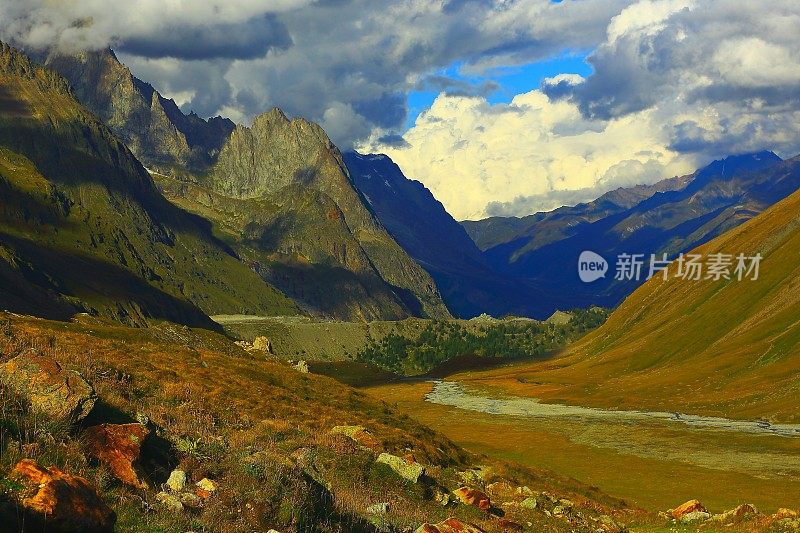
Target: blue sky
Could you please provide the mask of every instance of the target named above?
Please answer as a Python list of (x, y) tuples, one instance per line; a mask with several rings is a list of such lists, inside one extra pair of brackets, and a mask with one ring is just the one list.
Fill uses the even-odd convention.
[[(590, 51), (579, 53), (566, 52), (547, 60), (535, 62), (520, 66), (496, 68), (482, 76), (469, 76), (462, 73), (463, 63), (458, 62), (445, 69), (436, 72), (436, 74), (468, 83), (477, 87), (488, 81), (498, 83), (499, 89), (486, 96), (489, 103), (508, 103), (517, 95), (539, 88), (544, 79), (561, 74), (578, 74), (587, 78), (592, 72), (592, 67), (587, 61)], [(435, 99), (440, 94), (440, 90), (417, 90), (409, 92), (407, 100), (409, 113), (405, 124), (406, 130), (413, 126), (419, 114), (429, 108)]]

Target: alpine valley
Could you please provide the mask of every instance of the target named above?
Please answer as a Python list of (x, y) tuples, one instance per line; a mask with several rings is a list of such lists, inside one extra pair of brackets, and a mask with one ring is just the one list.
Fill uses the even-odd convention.
[[(338, 149), (321, 125), (273, 107), (244, 125), (224, 117), (200, 118), (134, 75), (110, 48), (0, 45), (0, 530), (14, 532), (485, 532), (784, 532), (800, 530), (800, 347), (798, 275), (800, 156), (785, 160), (768, 150), (729, 155), (686, 175), (607, 192), (594, 201), (525, 216), (456, 221), (428, 188), (385, 155)], [(676, 262), (651, 279), (581, 281), (575, 266), (586, 249), (610, 260), (620, 255), (745, 254), (760, 257), (760, 275), (744, 282), (730, 275), (689, 281), (675, 274)]]

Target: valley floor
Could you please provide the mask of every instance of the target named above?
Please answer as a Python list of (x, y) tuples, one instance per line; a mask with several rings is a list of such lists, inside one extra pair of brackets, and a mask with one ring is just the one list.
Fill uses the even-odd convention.
[[(637, 416), (583, 416), (580, 409), (557, 409), (548, 414), (546, 409), (534, 416), (523, 416), (513, 409), (504, 410), (496, 404), (478, 410), (467, 402), (458, 407), (458, 401), (443, 400), (440, 389), (438, 403), (426, 401), (436, 382), (416, 381), (369, 387), (367, 392), (394, 405), (401, 411), (444, 434), (458, 444), (472, 451), (534, 467), (545, 467), (598, 487), (605, 492), (624, 499), (630, 504), (653, 510), (667, 510), (689, 499), (698, 498), (714, 513), (748, 502), (766, 512), (773, 512), (781, 507), (800, 508), (800, 438), (747, 430), (743, 431), (695, 426), (666, 419)], [(467, 384), (467, 391), (483, 398), (510, 399), (507, 393), (481, 386), (482, 371), (459, 374), (457, 378)]]

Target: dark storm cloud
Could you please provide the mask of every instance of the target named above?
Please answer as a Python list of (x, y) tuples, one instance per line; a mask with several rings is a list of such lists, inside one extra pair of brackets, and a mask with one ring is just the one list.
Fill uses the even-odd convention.
[(397, 134), (390, 134), (382, 136), (377, 141), (382, 145), (394, 148), (410, 148), (411, 146), (401, 135)]
[(169, 57), (190, 60), (218, 58), (239, 59), (250, 59), (264, 56), (269, 49), (286, 49), (293, 43), (286, 27), (273, 15), (267, 14), (239, 23), (219, 23), (198, 27), (189, 27), (176, 24), (161, 28), (153, 33), (128, 37), (119, 43), (118, 49), (126, 53), (142, 57), (155, 58)]
[[(138, 76), (202, 114), (223, 112), (244, 123), (273, 106), (283, 107), (287, 113), (320, 122), (340, 145), (401, 128), (406, 119), (405, 95), (421, 81), (458, 62), (475, 75), (495, 66), (524, 64), (568, 50), (592, 48), (604, 39), (607, 22), (632, 0), (606, 0), (554, 3), (547, 0), (459, 0), (420, 2), (376, 2), (372, 0), (210, 0), (194, 3), (165, 3), (161, 0), (134, 0), (112, 7), (99, 0), (68, 2), (61, 0), (0, 0), (0, 37), (11, 35), (30, 46), (53, 45), (70, 49), (113, 47)], [(450, 94), (486, 95), (495, 89), (491, 84), (472, 86), (446, 82)], [(92, 22), (75, 28), (76, 19)], [(214, 69), (202, 73), (200, 66)]]
[(670, 148), (682, 153), (699, 153), (715, 157), (771, 146), (789, 156), (800, 148), (797, 138), (797, 117), (800, 112), (800, 37), (796, 30), (800, 21), (800, 3), (787, 0), (771, 1), (769, 11), (757, 3), (744, 3), (734, 0), (707, 0), (702, 2), (640, 3), (624, 11), (609, 27), (609, 37), (589, 59), (594, 71), (583, 83), (573, 86), (543, 87), (544, 92), (553, 97), (571, 97), (586, 118), (609, 120), (649, 110), (664, 116), (665, 120), (684, 115), (698, 115), (697, 119), (685, 118), (672, 128)]
[(370, 122), (382, 128), (390, 128), (398, 124), (404, 120), (407, 112), (406, 99), (406, 94), (399, 92), (385, 93), (374, 99), (356, 100), (353, 104), (353, 109)]

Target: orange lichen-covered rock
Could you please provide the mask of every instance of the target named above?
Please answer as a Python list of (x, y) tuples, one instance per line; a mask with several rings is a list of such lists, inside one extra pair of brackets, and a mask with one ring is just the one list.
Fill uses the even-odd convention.
[(22, 396), (29, 400), (32, 409), (54, 419), (74, 421), (82, 420), (89, 414), (96, 400), (96, 394), (91, 385), (78, 373), (62, 369), (58, 362), (32, 349), (0, 365), (0, 381)]
[(97, 492), (86, 479), (68, 474), (54, 467), (44, 468), (31, 459), (23, 459), (14, 468), (9, 477), (23, 486), (21, 504), (26, 510), (45, 523), (47, 531), (70, 531), (103, 532), (112, 531), (116, 520), (114, 512), (106, 505)]
[(138, 423), (130, 424), (103, 424), (88, 428), (85, 433), (87, 449), (90, 454), (108, 467), (117, 479), (129, 486), (143, 489), (147, 488), (147, 484), (141, 480), (136, 471), (136, 465), (139, 459), (142, 444), (151, 432), (146, 427)]
[(489, 497), (484, 493), (476, 489), (471, 489), (467, 487), (462, 487), (453, 491), (459, 499), (463, 503), (477, 507), (482, 510), (487, 511), (491, 510), (491, 503)]
[(464, 523), (457, 519), (453, 518), (448, 518), (448, 519), (437, 524), (429, 524), (427, 523), (420, 526), (415, 533), (484, 533), (483, 530), (474, 525), (468, 523)]
[(678, 520), (684, 516), (690, 513), (696, 512), (700, 512), (707, 513), (707, 509), (702, 505), (700, 501), (694, 499), (686, 502), (674, 509), (670, 511), (671, 516)]

